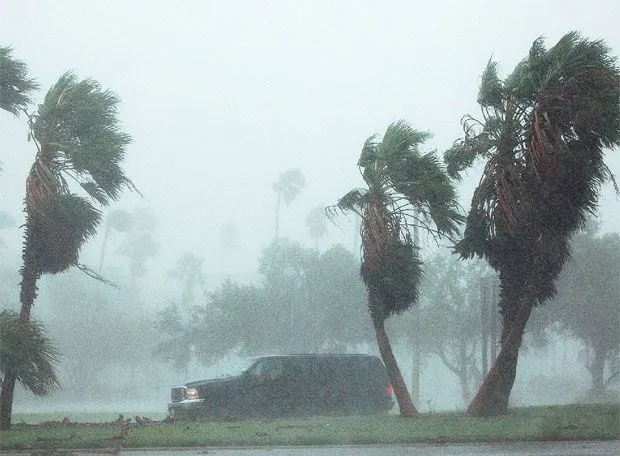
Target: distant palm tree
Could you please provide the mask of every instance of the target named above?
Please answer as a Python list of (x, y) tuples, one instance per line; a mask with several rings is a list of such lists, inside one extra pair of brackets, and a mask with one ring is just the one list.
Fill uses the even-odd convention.
[(309, 231), (310, 236), (314, 239), (315, 243), (315, 249), (318, 253), (319, 249), (319, 240), (327, 234), (327, 219), (325, 211), (325, 207), (323, 205), (319, 205), (312, 209), (306, 218), (306, 225)]
[[(123, 187), (135, 188), (120, 168), (130, 136), (119, 130), (117, 116), (118, 97), (110, 91), (102, 91), (96, 81), (88, 79), (80, 82), (72, 73), (65, 73), (49, 91), (36, 113), (30, 117), (30, 135), (37, 148), (37, 154), (26, 181), (26, 195), (25, 199), (26, 225), (22, 257), (20, 303), (21, 301), (20, 322), (28, 324), (37, 289), (37, 281), (42, 274), (61, 272), (75, 265), (90, 274), (94, 273), (78, 263), (79, 252), (83, 244), (96, 233), (102, 214), (90, 201), (105, 205), (118, 198)], [(0, 428), (5, 429), (10, 426), (12, 405), (16, 376), (10, 373), (4, 377), (0, 399)], [(77, 183), (91, 199), (79, 196), (71, 191), (69, 183)]]
[(362, 263), (361, 274), (368, 290), (368, 306), (375, 331), (379, 349), (392, 383), (402, 417), (417, 417), (417, 411), (411, 400), (385, 330), (385, 321), (390, 315), (402, 313), (417, 301), (422, 270), (417, 246), (412, 239), (413, 226), (419, 225), (435, 235), (452, 235), (458, 232), (457, 224), (463, 220), (457, 210), (456, 195), (450, 180), (443, 170), (434, 152), (421, 154), (418, 147), (431, 135), (415, 130), (403, 120), (390, 125), (379, 143), (374, 135), (365, 142), (358, 163), (367, 188), (355, 189), (343, 196), (331, 210), (352, 211), (361, 217)]
[(518, 354), (523, 332), (533, 306), (544, 302), (555, 294), (554, 282), (569, 257), (569, 238), (585, 221), (587, 214), (595, 211), (601, 182), (614, 177), (603, 161), (603, 148), (620, 145), (620, 78), (618, 69), (608, 47), (601, 41), (589, 41), (573, 31), (561, 38), (555, 46), (546, 51), (542, 38), (535, 41), (526, 57), (504, 81), (498, 79), (495, 62), (490, 61), (483, 74), (478, 100), (484, 120), (479, 121), (469, 116), (464, 121), (465, 137), (444, 154), (449, 172), (456, 177), (478, 157), (486, 159), (483, 175), (474, 193), (463, 239), (455, 247), (462, 258), (485, 257), (491, 266), (499, 272), (501, 287), (499, 306), (503, 321), (500, 353), (467, 411), (468, 415), (490, 415), (506, 413), (510, 393), (515, 379)]
[(279, 226), (280, 210), (282, 199), (286, 205), (287, 205), (295, 199), (306, 185), (306, 181), (305, 178), (299, 169), (290, 169), (283, 172), (278, 176), (278, 180), (273, 184), (273, 188), (277, 195), (275, 221), (275, 232), (274, 239), (279, 239)]
[(17, 116), (27, 105), (31, 103), (30, 93), (38, 88), (38, 84), (34, 80), (29, 78), (26, 64), (19, 60), (12, 57), (12, 49), (9, 47), (0, 47), (0, 108), (1, 108)]
[(204, 274), (202, 268), (204, 260), (189, 252), (184, 254), (178, 261), (175, 269), (170, 271), (169, 275), (180, 282), (182, 289), (181, 304), (187, 309), (193, 305), (195, 297), (194, 293), (194, 289), (204, 286), (205, 282)]

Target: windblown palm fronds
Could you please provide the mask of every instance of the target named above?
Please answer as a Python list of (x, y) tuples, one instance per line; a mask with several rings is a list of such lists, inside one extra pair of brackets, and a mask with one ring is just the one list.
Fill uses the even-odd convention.
[(59, 354), (45, 334), (43, 326), (34, 320), (27, 324), (22, 322), (15, 311), (3, 310), (0, 314), (0, 370), (4, 377), (9, 372), (14, 372), (18, 381), (27, 389), (37, 396), (45, 396), (59, 387), (59, 381), (54, 367), (59, 360)]

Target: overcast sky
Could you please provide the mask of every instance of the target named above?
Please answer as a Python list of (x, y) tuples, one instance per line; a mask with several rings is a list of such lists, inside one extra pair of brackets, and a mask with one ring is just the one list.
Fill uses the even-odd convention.
[[(362, 143), (371, 134), (382, 133), (390, 122), (405, 118), (417, 128), (435, 133), (427, 148), (442, 151), (461, 135), (460, 119), (464, 113), (479, 114), (475, 101), (481, 72), (492, 55), (504, 76), (526, 55), (533, 40), (544, 34), (548, 48), (569, 30), (576, 30), (593, 39), (604, 39), (617, 56), (620, 45), (620, 3), (616, 0), (425, 1), (136, 1), (0, 0), (0, 44), (14, 47), (14, 56), (26, 62), (43, 89), (35, 98), (41, 102), (46, 90), (68, 69), (82, 77), (92, 77), (121, 96), (120, 115), (125, 130), (135, 139), (127, 151), (126, 172), (145, 196), (127, 194), (113, 208), (128, 208), (147, 203), (160, 219), (157, 237), (164, 261), (174, 261), (188, 250), (205, 259), (205, 272), (215, 271), (221, 258), (219, 230), (227, 221), (238, 224), (242, 250), (251, 266), (273, 235), (275, 195), (271, 187), (279, 173), (289, 168), (301, 168), (309, 184), (299, 199), (283, 210), (280, 233), (312, 246), (303, 222), (310, 209), (320, 204), (332, 204), (348, 190), (362, 183), (356, 165)], [(24, 122), (5, 113), (0, 118), (0, 157), (4, 170), (0, 180), (0, 208), (20, 219), (25, 177), (35, 154), (34, 146), (27, 142)], [(608, 184), (603, 193), (601, 213), (606, 231), (620, 230), (620, 205)], [(353, 243), (352, 228), (340, 232), (332, 227), (329, 242)], [(472, 175), (460, 191), (466, 206), (478, 176)], [(607, 155), (613, 173), (620, 175), (618, 150)]]

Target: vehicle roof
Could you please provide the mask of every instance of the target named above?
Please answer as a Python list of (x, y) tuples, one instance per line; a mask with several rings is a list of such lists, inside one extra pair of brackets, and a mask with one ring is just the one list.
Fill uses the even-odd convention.
[(305, 354), (301, 353), (299, 354), (291, 354), (269, 355), (252, 356), (250, 358), (255, 360), (271, 358), (344, 358), (379, 358), (375, 355), (363, 354), (351, 354), (341, 353), (343, 354), (333, 353), (323, 354), (309, 353)]

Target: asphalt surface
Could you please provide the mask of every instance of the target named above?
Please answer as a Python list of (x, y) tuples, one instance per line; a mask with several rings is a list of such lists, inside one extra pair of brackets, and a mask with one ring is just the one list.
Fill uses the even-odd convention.
[(391, 456), (522, 456), (620, 456), (620, 441), (616, 442), (576, 442), (483, 444), (461, 445), (387, 445), (365, 446), (332, 446), (293, 448), (209, 448), (191, 450), (138, 452), (122, 451), (119, 455), (126, 456), (199, 456), (208, 455), (233, 456)]
[(567, 456), (620, 456), (620, 440), (612, 442), (577, 442), (501, 443), (458, 445), (395, 445), (349, 446), (293, 447), (217, 448), (173, 449), (151, 449), (136, 451), (124, 451), (104, 450), (82, 451), (43, 450), (20, 452), (1, 452), (3, 456), (108, 456), (112, 455), (125, 456), (285, 456), (409, 456)]

